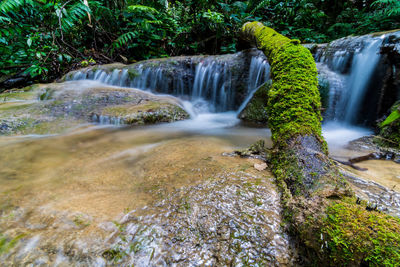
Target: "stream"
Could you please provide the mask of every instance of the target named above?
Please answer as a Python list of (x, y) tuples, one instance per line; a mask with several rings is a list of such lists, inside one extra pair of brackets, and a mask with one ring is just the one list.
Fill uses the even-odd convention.
[[(76, 72), (65, 82), (56, 85), (78, 91), (82, 88), (100, 87), (104, 90), (129, 90), (133, 87), (172, 98), (190, 115), (190, 119), (154, 125), (138, 126), (119, 125), (109, 118), (99, 118), (99, 123), (82, 122), (62, 134), (5, 136), (0, 136), (0, 259), (4, 265), (99, 266), (118, 265), (129, 266), (292, 266), (298, 263), (297, 251), (293, 241), (285, 232), (279, 193), (272, 174), (268, 169), (256, 167), (265, 163), (259, 158), (243, 158), (232, 155), (232, 151), (244, 149), (262, 138), (268, 148), (272, 147), (270, 129), (249, 127), (237, 118), (259, 86), (269, 80), (269, 65), (263, 56), (257, 55), (251, 58), (248, 77), (242, 102), (238, 104), (228, 63), (205, 59), (191, 68), (191, 75), (181, 73), (170, 83), (175, 86), (172, 92), (163, 81), (170, 79), (161, 68), (137, 66), (140, 75), (129, 80), (129, 70), (116, 69), (111, 72), (86, 70)], [(360, 64), (365, 64), (365, 55), (374, 54), (382, 39), (376, 38), (364, 50), (360, 50), (353, 62), (354, 73), (345, 76), (324, 64), (322, 58), (318, 66), (321, 73), (330, 79), (332, 99), (323, 131), (332, 158), (343, 161), (372, 152), (367, 145), (356, 148), (348, 144), (353, 140), (373, 134), (368, 127), (355, 126), (354, 118), (361, 110), (361, 98), (365, 93), (368, 81), (359, 82), (360, 75), (372, 75), (379, 58), (375, 58), (367, 73), (358, 70)], [(381, 210), (400, 217), (400, 165), (390, 160), (369, 160), (356, 165), (368, 170), (360, 171), (344, 165), (339, 167), (358, 196), (378, 206)], [(4, 105), (20, 105), (33, 99), (4, 102)], [(339, 68), (342, 61), (336, 59), (334, 67)], [(357, 92), (348, 92), (353, 86)]]
[[(188, 265), (243, 264), (292, 265), (296, 257), (296, 250), (292, 247), (290, 239), (281, 228), (281, 221), (279, 194), (269, 171), (257, 171), (253, 165), (263, 163), (258, 159), (232, 157), (228, 155), (232, 151), (245, 148), (260, 139), (266, 140), (266, 147), (271, 147), (270, 132), (267, 128), (250, 128), (242, 125), (235, 112), (207, 113), (200, 107), (201, 112), (188, 120), (151, 126), (129, 127), (85, 124), (65, 134), (60, 135), (36, 136), (0, 137), (1, 154), (0, 159), (1, 207), (0, 230), (3, 236), (14, 238), (15, 242), (0, 258), (6, 264), (82, 265), (133, 264), (138, 266), (179, 264)], [(397, 185), (396, 192), (400, 189), (400, 166), (391, 161), (367, 161), (361, 164), (369, 170), (356, 175), (371, 183), (359, 191), (375, 192), (375, 199), (382, 193), (374, 182), (387, 186)], [(331, 155), (342, 159), (365, 153), (346, 149), (347, 142), (370, 133), (367, 129), (327, 124), (323, 129), (330, 147)], [(192, 104), (185, 103), (189, 113), (196, 114), (196, 109)]]

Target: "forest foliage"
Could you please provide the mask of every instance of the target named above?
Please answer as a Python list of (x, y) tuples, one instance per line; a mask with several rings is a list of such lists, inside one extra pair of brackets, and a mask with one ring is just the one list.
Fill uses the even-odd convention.
[(240, 27), (247, 21), (260, 21), (288, 37), (299, 39), (303, 42), (325, 42), (351, 34), (359, 34), (400, 28), (400, 0), (288, 0), (284, 1), (270, 0), (253, 0), (245, 1), (223, 0), (184, 0), (178, 1), (154, 0), (1, 0), (0, 8), (0, 78), (22, 75), (38, 81), (47, 81), (58, 77), (72, 68), (91, 64), (118, 61), (127, 63), (149, 58), (191, 54), (215, 54), (235, 52)]

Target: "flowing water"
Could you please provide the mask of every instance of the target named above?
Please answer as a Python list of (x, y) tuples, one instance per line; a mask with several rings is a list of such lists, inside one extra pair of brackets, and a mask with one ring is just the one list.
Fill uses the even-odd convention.
[(323, 53), (317, 53), (315, 57), (317, 61), (317, 65), (321, 78), (329, 82), (329, 104), (326, 114), (326, 120), (330, 120), (352, 124), (359, 122), (361, 118), (365, 117), (361, 112), (361, 107), (367, 95), (367, 91), (374, 76), (376, 71), (377, 65), (380, 59), (380, 49), (385, 36), (371, 38), (365, 38), (354, 41), (359, 43), (359, 47), (355, 47), (351, 53), (343, 43), (349, 42), (345, 39), (336, 40), (329, 45), (333, 47), (333, 50), (337, 50), (333, 54), (330, 50)]
[[(212, 57), (206, 57), (201, 59), (198, 64), (190, 63), (185, 63), (190, 66), (185, 66), (186, 70), (174, 73), (170, 78), (170, 67), (161, 67), (156, 64), (146, 65), (141, 64), (133, 66), (131, 70), (125, 69), (123, 67), (114, 69), (111, 73), (101, 69), (94, 70), (88, 69), (74, 73), (71, 77), (67, 77), (68, 79), (75, 80), (89, 79), (112, 85), (136, 88), (148, 91), (160, 93), (167, 93), (187, 99), (192, 102), (204, 100), (209, 103), (208, 111), (215, 112), (233, 111), (238, 109), (235, 105), (236, 89), (233, 85), (233, 69), (238, 66), (232, 66), (226, 61), (220, 61)], [(250, 97), (258, 87), (269, 79), (269, 65), (264, 55), (259, 53), (256, 57), (252, 55), (248, 72), (248, 80), (245, 94)], [(133, 68), (136, 74), (130, 77), (129, 73)], [(241, 52), (232, 56), (237, 57), (242, 56)], [(165, 82), (172, 78), (171, 83)], [(246, 104), (250, 99), (248, 97)]]
[[(128, 127), (86, 124), (63, 135), (0, 137), (0, 259), (5, 265), (103, 266), (107, 265), (164, 266), (213, 266), (218, 265), (291, 266), (296, 258), (296, 250), (282, 228), (280, 197), (270, 172), (256, 170), (255, 165), (263, 162), (259, 159), (232, 157), (230, 152), (247, 147), (260, 139), (265, 140), (267, 147), (271, 147), (270, 132), (267, 128), (249, 128), (242, 125), (237, 117), (256, 89), (269, 78), (269, 66), (263, 57), (256, 57), (251, 60), (245, 103), (234, 111), (229, 86), (229, 72), (224, 65), (206, 61), (195, 67), (193, 85), (179, 85), (177, 77), (175, 95), (181, 97), (183, 106), (192, 117), (188, 120), (152, 126)], [(366, 179), (350, 178), (357, 193), (371, 200), (393, 207), (389, 212), (400, 215), (400, 195), (400, 168), (394, 162), (370, 161), (361, 164), (369, 170), (361, 174), (346, 168), (350, 175), (357, 175)], [(135, 86), (145, 90), (162, 89), (163, 70), (156, 69), (141, 69), (142, 75), (131, 80), (125, 70), (117, 69), (108, 74), (102, 71), (88, 73), (76, 72), (75, 80), (92, 79), (117, 86)], [(365, 129), (336, 123), (324, 125), (324, 133), (333, 157), (345, 159), (364, 152), (346, 149), (347, 142), (371, 133)], [(75, 81), (77, 90), (88, 81)], [(388, 187), (398, 186), (391, 192), (380, 185)]]

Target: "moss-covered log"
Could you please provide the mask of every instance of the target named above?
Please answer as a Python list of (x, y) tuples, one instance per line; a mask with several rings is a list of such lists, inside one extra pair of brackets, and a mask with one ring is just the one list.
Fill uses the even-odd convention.
[(282, 191), (282, 202), (291, 233), (295, 235), (304, 250), (306, 265), (341, 266), (355, 266), (365, 264), (373, 266), (394, 265), (400, 262), (400, 249), (397, 244), (400, 240), (400, 224), (398, 219), (373, 211), (366, 210), (366, 204), (357, 200), (337, 168), (328, 157), (327, 146), (321, 134), (321, 108), (316, 65), (310, 52), (300, 44), (299, 40), (291, 40), (258, 22), (244, 24), (242, 31), (242, 38), (255, 45), (265, 53), (271, 66), (272, 85), (268, 93), (268, 124), (271, 129), (274, 146), (271, 157), (271, 165), (278, 185)]
[(298, 40), (292, 40), (257, 22), (244, 24), (242, 32), (245, 39), (253, 43), (265, 53), (271, 66), (272, 85), (268, 94), (268, 124), (271, 129), (275, 150), (273, 161), (274, 171), (277, 177), (283, 177), (292, 195), (304, 195), (318, 188), (318, 180), (330, 171), (326, 144), (321, 134), (321, 103), (318, 88), (317, 68), (314, 60), (309, 50), (303, 47)]

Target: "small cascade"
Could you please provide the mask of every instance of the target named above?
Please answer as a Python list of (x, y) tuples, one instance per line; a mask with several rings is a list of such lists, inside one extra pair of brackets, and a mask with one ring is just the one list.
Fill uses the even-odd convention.
[(241, 105), (236, 113), (240, 114), (247, 105), (251, 99), (252, 99), (254, 94), (260, 86), (270, 79), (270, 66), (266, 58), (260, 57), (253, 57), (251, 61), (249, 73), (249, 77), (247, 91), (247, 96), (245, 100)]
[(232, 75), (229, 68), (228, 64), (219, 64), (215, 61), (204, 60), (206, 61), (201, 62), (196, 66), (194, 83), (193, 88), (191, 95), (191, 99), (195, 100), (200, 98), (209, 100), (215, 110), (211, 111), (224, 111), (233, 109), (234, 99), (235, 93), (231, 85)]
[(329, 94), (328, 105), (327, 109), (324, 113), (324, 119), (327, 121), (336, 121), (341, 115), (342, 110), (338, 108), (338, 103), (343, 95), (346, 88), (345, 83), (346, 85), (346, 80), (347, 76), (338, 72), (332, 70), (325, 64), (321, 63), (317, 63), (317, 66), (319, 74), (319, 84), (327, 83), (329, 87)]
[[(186, 62), (183, 66), (175, 62), (166, 66), (153, 63), (151, 64), (139, 64), (120, 69), (115, 69), (111, 71), (106, 69), (87, 69), (82, 71), (78, 71), (67, 77), (67, 80), (81, 80), (88, 79), (115, 86), (135, 88), (152, 92), (174, 95), (192, 103), (198, 113), (233, 111), (237, 109), (241, 101), (238, 104), (237, 94), (238, 90), (244, 90), (244, 96), (246, 99), (240, 108), (244, 107), (250, 99), (255, 90), (269, 79), (269, 65), (265, 57), (262, 53), (258, 53), (252, 55), (250, 65), (244, 69), (246, 75), (234, 73), (231, 71), (236, 67), (235, 63), (215, 57), (202, 57), (196, 62)], [(243, 57), (244, 54), (238, 53), (232, 56), (239, 57)], [(244, 88), (238, 84), (244, 82)]]
[(325, 80), (329, 85), (329, 105), (325, 114), (325, 121), (332, 121), (343, 122), (349, 124), (354, 124), (358, 122), (360, 118), (364, 118), (360, 114), (363, 103), (365, 99), (379, 62), (380, 58), (380, 50), (384, 37), (376, 38), (369, 36), (361, 36), (363, 37), (346, 38), (337, 40), (333, 42), (327, 47), (315, 54), (320, 81)]

